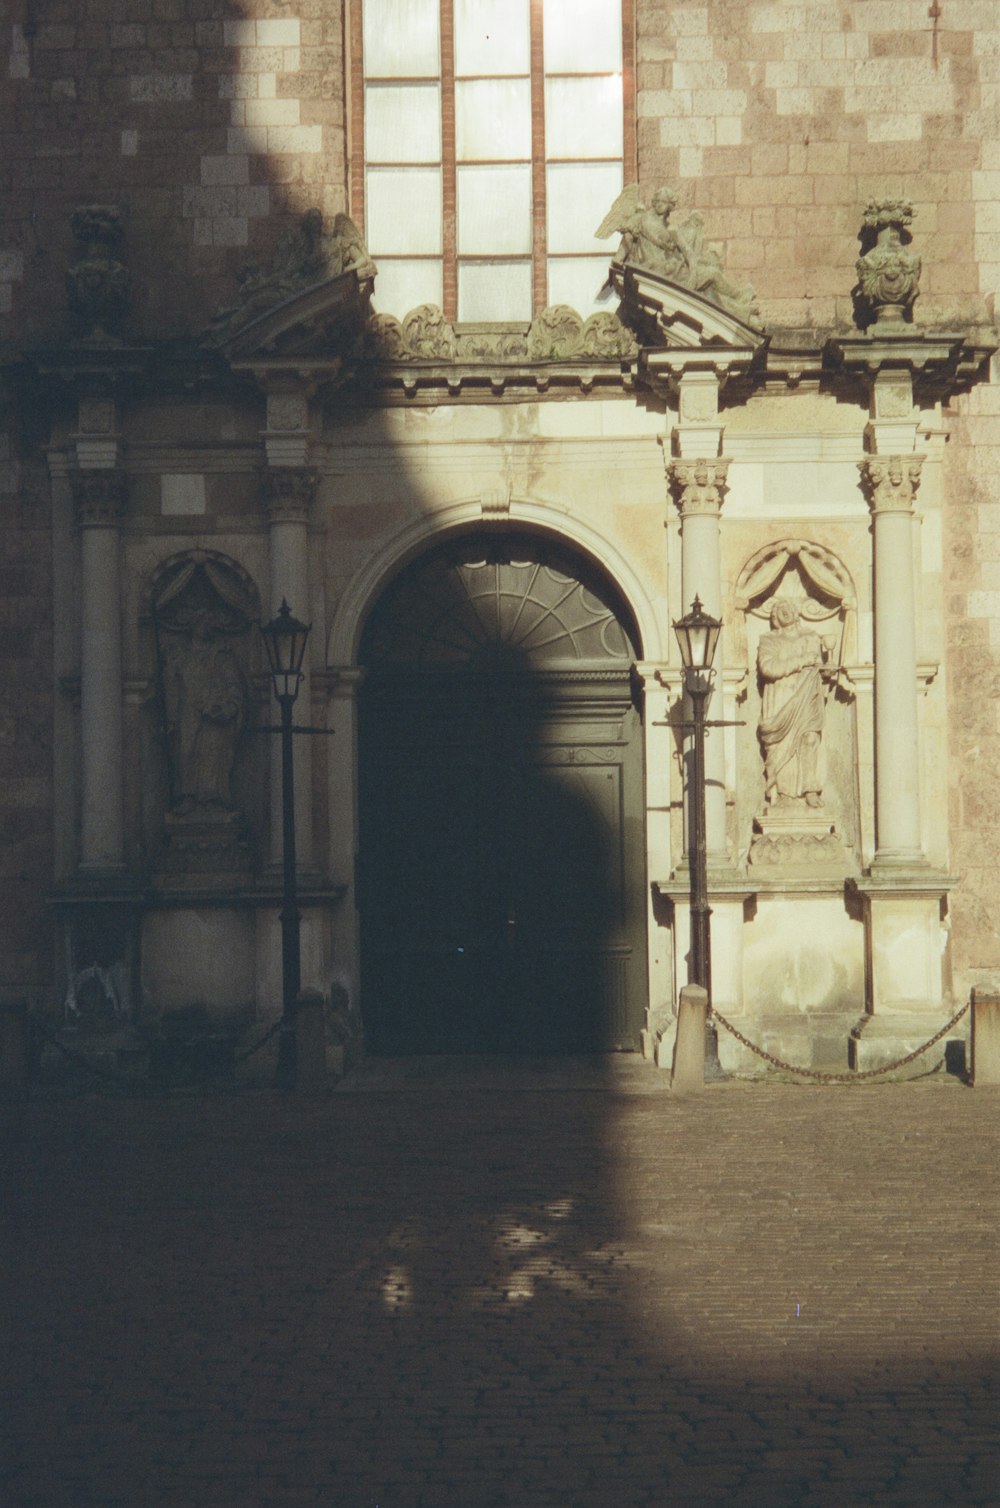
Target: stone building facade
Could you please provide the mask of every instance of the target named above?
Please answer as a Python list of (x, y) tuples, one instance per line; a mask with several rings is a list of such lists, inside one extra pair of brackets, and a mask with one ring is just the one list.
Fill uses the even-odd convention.
[[(806, 1064), (871, 1066), (918, 1044), (999, 973), (1000, 385), (992, 368), (1000, 261), (1000, 26), (988, 0), (680, 4), (665, 0), (407, 0), (135, 0), (15, 1), (4, 7), (0, 253), (0, 466), (5, 692), (0, 728), (4, 995), (95, 1033), (140, 1028), (195, 1005), (246, 1030), (271, 1020), (280, 1003), (280, 777), (259, 628), (285, 600), (312, 628), (296, 716), (331, 733), (296, 741), (296, 785), (304, 982), (323, 991), (333, 1031), (381, 1050), (625, 1048), (665, 1058), (688, 953), (684, 699), (672, 624), (697, 598), (723, 621), (708, 747), (708, 844), (714, 1002), (754, 1040)], [(726, 1037), (723, 1062), (745, 1072), (754, 1062)]]

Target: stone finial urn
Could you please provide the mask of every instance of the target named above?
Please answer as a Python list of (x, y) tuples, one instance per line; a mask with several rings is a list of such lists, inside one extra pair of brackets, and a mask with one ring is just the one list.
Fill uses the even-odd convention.
[(70, 307), (82, 327), (82, 339), (89, 344), (103, 345), (120, 343), (119, 332), (129, 307), (130, 282), (128, 272), (118, 256), (124, 237), (121, 210), (116, 206), (93, 205), (76, 208), (71, 219), (71, 229), (83, 248), (79, 259), (70, 266), (66, 278), (67, 295)]
[(900, 322), (909, 317), (919, 290), (921, 260), (906, 244), (910, 239), (908, 228), (913, 218), (912, 204), (900, 199), (869, 201), (864, 213), (861, 239), (869, 247), (857, 261), (858, 293), (866, 323)]

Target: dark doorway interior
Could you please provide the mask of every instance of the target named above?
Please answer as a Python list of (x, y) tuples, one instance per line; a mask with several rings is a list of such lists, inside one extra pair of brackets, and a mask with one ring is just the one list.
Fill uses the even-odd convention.
[(532, 1053), (631, 1050), (637, 1046), (644, 1012), (645, 973), (641, 730), (629, 687), (636, 635), (607, 581), (588, 572), (581, 562), (530, 537), (507, 535), (500, 544), (470, 537), (428, 553), (401, 575), (378, 604), (366, 629), (362, 657), (368, 672), (360, 703), (360, 887), (364, 1008), (368, 1049), (381, 1054), (480, 1052)]

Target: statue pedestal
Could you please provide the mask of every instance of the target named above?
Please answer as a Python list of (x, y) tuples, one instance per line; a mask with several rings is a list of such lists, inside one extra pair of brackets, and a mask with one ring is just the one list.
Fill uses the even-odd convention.
[(831, 817), (820, 808), (811, 808), (802, 801), (775, 804), (756, 820), (747, 862), (753, 870), (774, 877), (780, 874), (816, 874), (846, 876), (853, 868), (851, 853), (845, 846)]
[(240, 812), (219, 807), (195, 807), (190, 813), (167, 813), (164, 820), (166, 844), (159, 867), (163, 874), (174, 880), (182, 877), (191, 885), (214, 886), (221, 877), (231, 883), (235, 876), (250, 875), (251, 858), (244, 820)]

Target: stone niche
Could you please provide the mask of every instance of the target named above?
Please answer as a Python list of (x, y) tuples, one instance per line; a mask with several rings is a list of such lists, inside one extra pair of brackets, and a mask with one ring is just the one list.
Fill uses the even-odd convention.
[(255, 867), (255, 839), (261, 828), (262, 741), (250, 732), (259, 720), (254, 675), (259, 602), (254, 584), (238, 564), (215, 552), (195, 550), (171, 558), (161, 566), (152, 583), (146, 627), (146, 651), (153, 694), (147, 706), (143, 759), (143, 838), (155, 884), (163, 889), (179, 886), (215, 891), (249, 877)]
[(143, 631), (152, 694), (147, 702), (143, 741), (142, 823), (149, 881), (142, 917), (141, 970), (144, 1011), (156, 1018), (201, 1009), (214, 1026), (243, 1024), (255, 1016), (257, 921), (253, 897), (265, 791), (265, 741), (252, 731), (261, 722), (256, 677), (258, 594), (244, 569), (218, 552), (192, 550), (165, 560), (152, 579)]
[(856, 601), (850, 574), (837, 556), (822, 543), (790, 536), (765, 545), (746, 562), (736, 583), (736, 608), (741, 617), (747, 672), (739, 755), (737, 818), (741, 850), (746, 852), (750, 876), (763, 881), (840, 880), (858, 872), (860, 861), (859, 803), (854, 692), (847, 668), (855, 652)]

